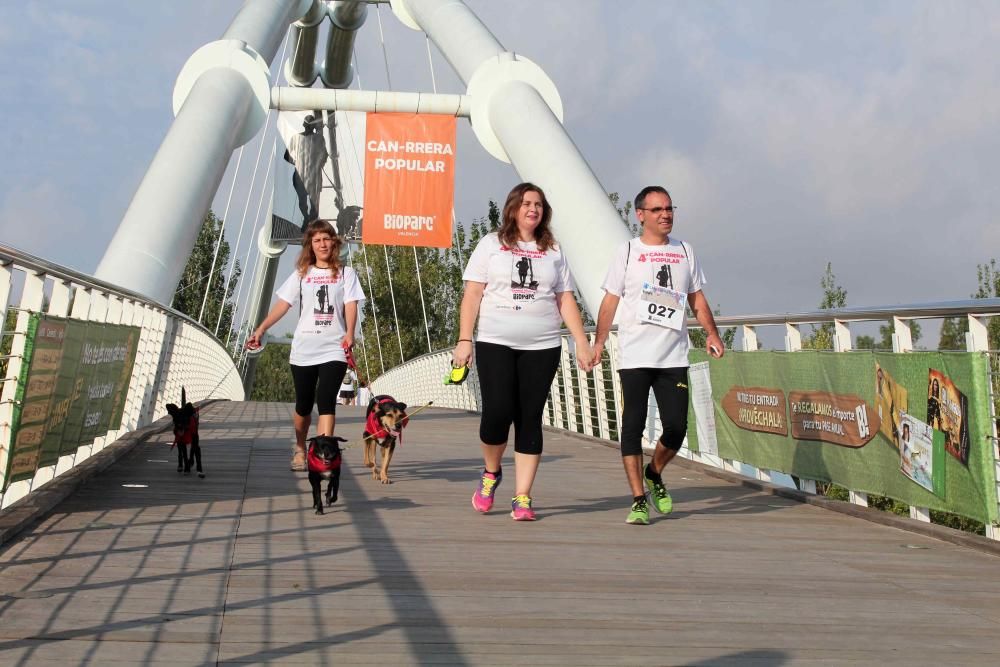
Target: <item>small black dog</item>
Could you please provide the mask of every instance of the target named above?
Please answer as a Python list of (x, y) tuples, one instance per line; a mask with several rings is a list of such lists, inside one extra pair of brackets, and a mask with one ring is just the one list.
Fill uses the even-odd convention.
[(347, 442), (346, 439), (335, 436), (326, 436), (320, 435), (308, 440), (307, 460), (308, 478), (312, 489), (313, 505), (318, 515), (324, 514), (321, 492), (321, 484), (323, 479), (329, 480), (325, 496), (327, 506), (337, 502), (338, 497), (342, 458), (340, 443)]
[(189, 474), (194, 462), (199, 478), (205, 477), (202, 467), (199, 431), (199, 409), (186, 400), (185, 392), (182, 387), (181, 407), (171, 403), (166, 406), (167, 412), (171, 415), (173, 422), (174, 445), (178, 447), (178, 466), (177, 471)]

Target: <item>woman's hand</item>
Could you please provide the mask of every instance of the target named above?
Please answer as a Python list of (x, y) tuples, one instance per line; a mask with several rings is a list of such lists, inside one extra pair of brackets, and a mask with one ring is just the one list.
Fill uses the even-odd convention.
[(473, 343), (470, 341), (464, 340), (458, 342), (453, 352), (452, 363), (454, 367), (470, 366), (473, 354)]
[(577, 362), (579, 368), (585, 372), (589, 372), (594, 366), (593, 360), (594, 358), (593, 351), (588, 341), (584, 340), (583, 342), (577, 341), (575, 347), (575, 354)]
[(604, 344), (602, 343), (595, 342), (591, 347), (592, 356), (590, 366), (587, 370), (591, 370), (601, 364), (604, 348)]
[(352, 333), (346, 333), (342, 340), (341, 345), (345, 350), (349, 350), (353, 348), (354, 342), (354, 338)]
[(247, 340), (246, 345), (246, 349), (251, 350), (255, 350), (260, 348), (261, 344), (261, 338), (264, 333), (259, 330), (255, 330)]

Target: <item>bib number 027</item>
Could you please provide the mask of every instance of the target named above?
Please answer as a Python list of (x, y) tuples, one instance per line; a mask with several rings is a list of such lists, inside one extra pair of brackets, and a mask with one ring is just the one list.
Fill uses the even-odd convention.
[(647, 312), (651, 315), (658, 317), (663, 317), (670, 318), (675, 314), (676, 310), (675, 308), (671, 308), (661, 304), (653, 303), (648, 304)]
[(687, 297), (685, 293), (647, 283), (643, 287), (637, 312), (638, 318), (641, 322), (665, 327), (674, 330), (682, 329)]

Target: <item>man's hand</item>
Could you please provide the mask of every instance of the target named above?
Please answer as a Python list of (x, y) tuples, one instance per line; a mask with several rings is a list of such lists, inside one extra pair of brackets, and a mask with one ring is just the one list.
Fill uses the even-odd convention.
[(725, 347), (720, 337), (716, 334), (707, 335), (706, 346), (706, 350), (709, 355), (715, 359), (719, 359), (723, 357), (725, 351)]
[(592, 356), (590, 366), (587, 370), (591, 370), (601, 364), (604, 348), (604, 344), (595, 342), (592, 347)]

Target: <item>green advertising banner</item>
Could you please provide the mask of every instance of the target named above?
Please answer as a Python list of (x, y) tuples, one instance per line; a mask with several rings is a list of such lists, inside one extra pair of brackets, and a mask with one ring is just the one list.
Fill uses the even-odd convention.
[[(801, 351), (792, 353), (759, 351), (750, 353), (732, 352), (708, 364), (716, 440), (711, 448), (723, 457), (809, 479), (832, 482), (855, 490), (894, 498), (912, 505), (946, 511), (988, 522), (998, 519), (990, 420), (988, 360), (984, 354), (939, 352), (890, 353)], [(699, 451), (694, 403), (689, 409), (689, 448)], [(706, 353), (691, 351), (691, 363), (709, 361)], [(692, 375), (692, 392), (698, 391), (696, 378)]]
[(132, 374), (140, 333), (140, 328), (34, 315), (28, 337), (28, 345), (19, 390), (23, 391), (19, 414), (12, 432), (11, 452), (3, 488), (16, 481), (31, 478), (39, 467), (55, 464), (61, 456), (73, 453), (80, 446), (89, 443), (106, 432), (120, 427), (126, 394)]

